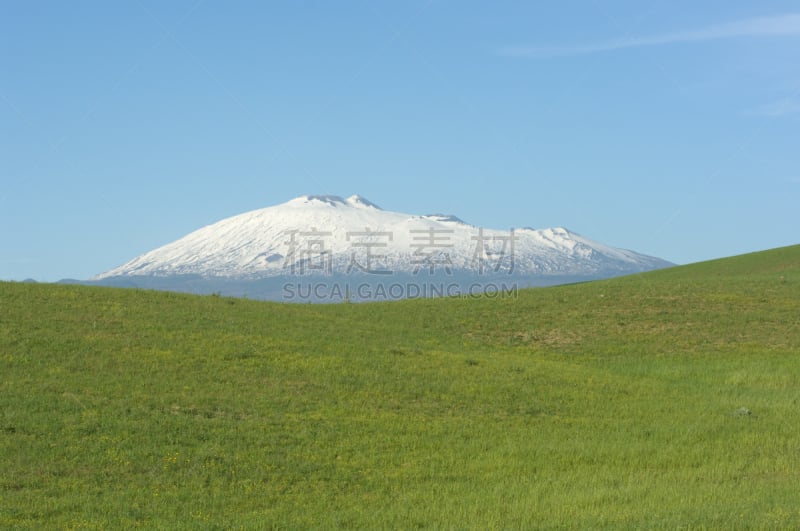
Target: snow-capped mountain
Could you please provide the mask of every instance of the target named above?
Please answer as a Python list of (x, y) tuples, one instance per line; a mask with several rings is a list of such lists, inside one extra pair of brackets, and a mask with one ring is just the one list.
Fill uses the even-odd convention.
[(191, 291), (208, 291), (202, 284), (219, 286), (231, 281), (237, 285), (236, 294), (260, 296), (256, 293), (241, 292), (243, 283), (272, 279), (367, 278), (375, 284), (399, 276), (419, 279), (426, 276), (443, 278), (468, 276), (473, 279), (510, 278), (525, 280), (524, 285), (538, 285), (608, 277), (666, 267), (673, 264), (660, 259), (604, 245), (562, 228), (499, 230), (473, 226), (452, 215), (413, 215), (383, 210), (363, 197), (355, 195), (346, 199), (336, 196), (302, 196), (279, 205), (237, 215), (199, 229), (176, 241), (146, 253), (92, 279), (103, 284), (135, 284), (169, 288), (169, 279), (191, 279)]

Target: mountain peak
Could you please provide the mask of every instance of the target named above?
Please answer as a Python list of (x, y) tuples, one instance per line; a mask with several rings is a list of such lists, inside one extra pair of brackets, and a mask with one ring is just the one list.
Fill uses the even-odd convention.
[(332, 206), (344, 205), (346, 202), (342, 197), (334, 195), (303, 195), (287, 202), (290, 204), (296, 205), (313, 204), (326, 204)]
[(382, 209), (362, 196), (358, 195), (353, 195), (345, 199), (340, 196), (334, 195), (303, 195), (291, 200), (287, 204), (296, 206), (311, 205), (325, 205), (335, 207), (346, 206), (360, 208), (368, 208), (380, 210)]
[(429, 214), (422, 217), (441, 222), (451, 222), (463, 224), (467, 225), (463, 220), (454, 215), (448, 214), (434, 213), (436, 214)]
[(346, 202), (352, 206), (360, 207), (373, 208), (378, 210), (382, 210), (379, 206), (373, 203), (362, 196), (356, 194), (351, 196), (347, 198)]

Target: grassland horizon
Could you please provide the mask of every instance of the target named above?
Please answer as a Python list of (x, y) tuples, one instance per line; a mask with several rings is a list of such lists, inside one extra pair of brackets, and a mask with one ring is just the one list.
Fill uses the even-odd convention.
[(607, 280), (519, 291), (515, 297), (422, 299), (354, 304), (290, 304), (140, 290), (70, 285), (0, 283), (0, 527), (25, 529), (190, 528), (800, 528), (800, 245)]

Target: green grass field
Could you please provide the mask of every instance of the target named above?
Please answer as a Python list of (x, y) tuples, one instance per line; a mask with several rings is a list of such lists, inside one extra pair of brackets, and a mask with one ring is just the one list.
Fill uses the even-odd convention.
[(606, 281), (520, 291), (517, 298), (412, 300), (389, 303), (322, 305), (287, 305), (217, 297), (77, 286), (0, 283), (0, 528), (75, 529), (272, 528), (800, 528), (800, 245), (759, 253)]

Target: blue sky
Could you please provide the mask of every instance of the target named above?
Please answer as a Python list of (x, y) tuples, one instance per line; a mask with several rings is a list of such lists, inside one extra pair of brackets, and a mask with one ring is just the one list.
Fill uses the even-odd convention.
[(800, 5), (787, 1), (588, 1), (512, 2), (420, 1), (386, 2), (135, 0), (124, 2), (3, 0), (0, 11), (0, 280), (88, 278), (224, 217), (284, 202), (301, 194), (362, 195), (386, 209), (415, 213), (450, 212), (473, 224), (495, 228), (564, 226), (592, 239), (683, 263), (800, 243)]

